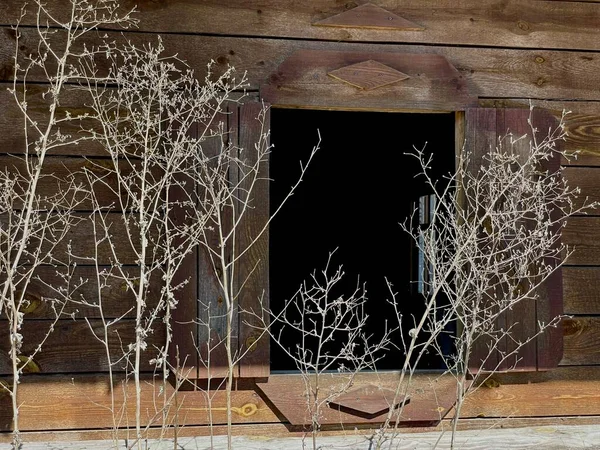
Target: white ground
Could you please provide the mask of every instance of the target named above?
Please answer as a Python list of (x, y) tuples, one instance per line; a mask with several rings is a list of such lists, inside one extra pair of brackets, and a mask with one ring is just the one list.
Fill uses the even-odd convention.
[[(497, 450), (531, 449), (544, 450), (600, 449), (600, 425), (587, 425), (585, 426), (563, 426), (467, 431), (459, 432), (457, 449), (466, 450), (482, 450), (486, 449)], [(234, 450), (303, 450), (302, 438), (234, 437)], [(25, 443), (22, 450), (107, 450), (113, 448), (109, 441), (65, 442)], [(321, 450), (376, 450), (365, 438), (354, 436), (346, 437), (321, 437), (318, 443)], [(439, 437), (439, 433), (411, 433), (403, 435), (393, 446), (393, 450), (428, 450), (433, 448)], [(211, 450), (209, 438), (205, 437), (180, 438), (178, 448), (188, 450)], [(150, 441), (143, 447), (152, 450), (173, 450), (173, 443)], [(226, 440), (224, 436), (217, 436), (213, 450), (226, 450)], [(436, 449), (448, 449), (449, 436), (444, 436)], [(307, 439), (305, 448), (311, 449), (311, 441)], [(126, 449), (126, 443), (123, 441), (119, 449)], [(387, 450), (389, 446), (383, 446)]]

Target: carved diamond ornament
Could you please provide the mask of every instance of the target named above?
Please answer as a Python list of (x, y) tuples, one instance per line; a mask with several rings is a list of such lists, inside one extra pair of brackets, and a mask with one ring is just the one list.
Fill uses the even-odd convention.
[(370, 90), (395, 83), (410, 78), (409, 76), (399, 71), (384, 64), (371, 60), (357, 63), (334, 70), (328, 73), (329, 76), (363, 90)]
[(391, 406), (394, 410), (400, 403), (408, 403), (409, 399), (401, 395), (396, 396), (396, 392), (392, 390), (373, 385), (367, 385), (342, 394), (330, 403), (330, 407), (334, 408), (346, 413), (368, 418), (373, 418), (389, 411)]
[(424, 27), (401, 17), (374, 4), (368, 3), (356, 7), (352, 9), (325, 19), (313, 23), (314, 26), (337, 27), (364, 29), (414, 31), (423, 31)]

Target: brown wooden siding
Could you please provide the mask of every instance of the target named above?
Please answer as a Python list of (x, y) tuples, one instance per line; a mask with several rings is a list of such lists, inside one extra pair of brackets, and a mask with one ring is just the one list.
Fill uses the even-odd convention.
[[(429, 53), (444, 56), (458, 71), (460, 77), (481, 106), (509, 107), (527, 106), (530, 98), (535, 105), (551, 109), (558, 116), (563, 109), (573, 111), (566, 119), (568, 152), (579, 152), (578, 158), (563, 162), (568, 183), (579, 186), (590, 200), (600, 200), (600, 91), (597, 80), (600, 67), (600, 1), (473, 0), (457, 1), (447, 0), (371, 0), (375, 4), (424, 27), (423, 31), (378, 30), (318, 27), (311, 24), (354, 7), (365, 0), (343, 2), (332, 0), (291, 1), (287, 0), (181, 0), (177, 1), (123, 0), (125, 6), (139, 5), (140, 30), (122, 32), (135, 44), (155, 39), (154, 32), (161, 35), (168, 54), (178, 53), (203, 78), (207, 62), (214, 60), (219, 71), (233, 64), (240, 75), (246, 72), (250, 91), (258, 91), (265, 83), (276, 80), (277, 67), (296, 51), (305, 49), (356, 52), (397, 52), (417, 54)], [(465, 417), (499, 417), (600, 416), (598, 378), (600, 360), (600, 210), (571, 220), (565, 229), (564, 242), (576, 246), (563, 271), (565, 313), (573, 316), (563, 323), (565, 349), (562, 364), (566, 366), (546, 375), (535, 375), (532, 385), (497, 382), (478, 391), (464, 410)], [(95, 341), (82, 317), (97, 318), (94, 307), (69, 308), (76, 320), (62, 318), (31, 369), (42, 373), (26, 377), (22, 385), (22, 430), (108, 428), (113, 422), (105, 408), (108, 402), (107, 363), (103, 350)], [(13, 29), (22, 1), (6, 0), (0, 3), (0, 167), (11, 164), (5, 154), (23, 152), (20, 114), (5, 88), (12, 87), (14, 35)], [(235, 423), (277, 423), (281, 419), (253, 389), (234, 393)], [(56, 170), (62, 170), (60, 160), (74, 166), (87, 164), (83, 159), (58, 157), (62, 156), (105, 158), (101, 149), (87, 145), (65, 147), (54, 152)], [(182, 394), (187, 425), (206, 425), (205, 394), (196, 391)], [(106, 295), (109, 317), (126, 314), (132, 305), (130, 292), (115, 286)], [(41, 333), (49, 323), (50, 311), (35, 301), (23, 333)], [(74, 240), (80, 253), (90, 252), (89, 231), (84, 225), (74, 230)], [(6, 325), (0, 322), (0, 372), (8, 372)], [(74, 91), (67, 94), (61, 113), (84, 109), (80, 96)], [(8, 397), (0, 395), (0, 429), (10, 429)], [(24, 23), (21, 51), (25, 53), (33, 47), (31, 21)], [(217, 425), (224, 423), (223, 397), (219, 392), (214, 400)], [(133, 329), (130, 319), (125, 320), (118, 331), (124, 343), (129, 340)], [(150, 411), (157, 394), (145, 384), (144, 403)], [(30, 93), (41, 92), (41, 75), (33, 73)], [(28, 108), (43, 120), (43, 105), (32, 101)], [(157, 345), (165, 335), (160, 327), (150, 339)], [(119, 353), (119, 339), (110, 342), (113, 356)], [(110, 254), (104, 248), (101, 264), (110, 264)], [(90, 267), (79, 267), (78, 274), (89, 277)], [(41, 277), (54, 277), (50, 268), (43, 268)], [(62, 0), (47, 0), (48, 6), (65, 5)], [(109, 38), (122, 39), (119, 31), (109, 31)], [(41, 295), (34, 286), (32, 293), (34, 299)], [(127, 262), (133, 264), (136, 256), (131, 253)], [(109, 192), (105, 193), (107, 202), (113, 200)], [(533, 380), (521, 377), (519, 383)], [(117, 221), (114, 233), (120, 233)]]

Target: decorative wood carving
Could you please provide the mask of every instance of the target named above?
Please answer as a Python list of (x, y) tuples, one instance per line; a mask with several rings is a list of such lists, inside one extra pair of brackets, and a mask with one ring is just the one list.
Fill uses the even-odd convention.
[(406, 403), (410, 400), (401, 395), (396, 397), (396, 392), (391, 389), (384, 388), (369, 384), (350, 391), (341, 395), (329, 403), (330, 407), (350, 414), (364, 417), (370, 419), (388, 412), (392, 404), (394, 409), (402, 402)]
[(313, 23), (314, 26), (342, 27), (351, 28), (374, 29), (396, 30), (409, 31), (423, 31), (425, 28), (371, 3), (367, 3), (356, 7), (352, 9), (325, 19)]
[[(400, 426), (425, 426), (434, 425), (440, 422), (452, 408), (456, 401), (456, 379), (450, 374), (441, 375), (415, 374), (407, 390), (407, 397), (411, 400), (406, 402), (402, 410), (396, 409), (397, 413), (393, 415), (393, 422), (398, 418)], [(312, 422), (306, 406), (306, 388), (302, 376), (293, 374), (279, 375), (271, 374), (267, 383), (260, 383), (256, 385), (264, 397), (268, 398), (281, 415), (293, 426), (305, 426)], [(335, 408), (321, 408), (320, 424), (324, 426), (343, 423), (352, 425), (384, 422), (386, 418), (386, 412), (376, 416), (357, 414), (355, 409), (351, 414), (348, 410), (342, 410)], [(361, 390), (366, 387), (376, 384), (383, 389), (392, 390), (391, 399), (397, 387), (398, 377), (397, 371), (379, 375), (363, 373), (357, 374), (354, 380), (355, 390)], [(341, 381), (336, 373), (321, 380), (321, 388), (325, 391), (329, 387), (338, 385)], [(343, 380), (344, 374), (338, 376)], [(404, 385), (402, 392), (406, 391)]]
[(397, 70), (386, 65), (373, 60), (366, 61), (346, 66), (329, 72), (328, 75), (334, 78), (363, 90), (369, 90), (374, 89), (401, 81), (409, 78), (409, 76)]
[(269, 77), (267, 83), (261, 86), (261, 98), (275, 106), (284, 107), (318, 109), (363, 110), (398, 112), (415, 111), (459, 111), (476, 104), (476, 96), (469, 87), (468, 81), (444, 56), (431, 53), (359, 52), (312, 50), (304, 49), (292, 54)]

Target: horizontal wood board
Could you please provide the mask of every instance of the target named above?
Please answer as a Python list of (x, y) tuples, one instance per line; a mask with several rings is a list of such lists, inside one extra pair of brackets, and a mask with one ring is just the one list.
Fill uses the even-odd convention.
[[(48, 334), (41, 351), (34, 355), (33, 362), (24, 369), (29, 373), (61, 373), (106, 372), (109, 368), (108, 358), (104, 345), (94, 337), (94, 332), (99, 338), (104, 338), (104, 328), (101, 321), (96, 319), (87, 321), (65, 319), (57, 322), (53, 327), (53, 331), (49, 332), (52, 321), (29, 320), (24, 322), (21, 332), (23, 336), (22, 356), (30, 356)], [(118, 371), (130, 370), (122, 359), (122, 355), (128, 351), (129, 344), (135, 342), (135, 320), (125, 319), (108, 328), (109, 350), (113, 370)], [(141, 361), (143, 371), (153, 370), (150, 360), (156, 357), (158, 348), (163, 345), (165, 338), (165, 330), (163, 322), (157, 319), (154, 323), (154, 331), (147, 335), (147, 349), (143, 354)], [(6, 321), (0, 321), (0, 374), (11, 374), (12, 364), (9, 357), (9, 328)]]
[[(72, 377), (58, 376), (38, 376), (24, 377), (20, 387), (21, 393), (20, 423), (22, 430), (39, 430), (42, 423), (45, 429), (68, 429), (111, 428), (113, 423), (110, 408), (110, 385), (107, 376), (97, 375), (76, 375)], [(234, 392), (232, 396), (232, 419), (234, 423), (262, 422), (266, 423), (279, 421), (256, 392), (246, 390)], [(142, 378), (142, 421), (144, 426), (148, 424), (160, 425), (162, 418), (160, 412), (165, 398), (173, 400), (174, 389), (169, 384), (164, 390), (166, 397), (161, 394), (162, 384), (159, 377), (156, 381), (148, 374)], [(207, 397), (203, 391), (183, 391), (178, 393), (177, 400), (181, 406), (180, 416), (185, 424), (207, 424), (209, 419), (208, 414), (211, 409), (207, 403)], [(128, 382), (126, 389), (121, 382), (122, 378), (117, 376), (114, 383), (117, 424), (120, 428), (135, 427), (135, 394), (133, 382)], [(226, 424), (225, 390), (211, 393), (213, 424)], [(0, 426), (5, 430), (10, 427), (10, 407), (3, 406), (0, 410)], [(176, 407), (172, 407), (167, 416), (169, 421), (174, 420)], [(3, 396), (0, 400), (5, 405), (8, 397)], [(40, 396), (40, 389), (45, 393)]]
[[(600, 100), (594, 76), (600, 69), (600, 54), (596, 52), (459, 47), (428, 45), (345, 43), (317, 41), (240, 38), (225, 36), (211, 36), (167, 34), (162, 36), (166, 56), (176, 54), (193, 68), (200, 79), (205, 76), (207, 63), (213, 59), (216, 63), (214, 73), (221, 72), (231, 65), (235, 67), (239, 78), (246, 72), (249, 89), (257, 89), (274, 73), (282, 62), (296, 51), (302, 49), (359, 52), (390, 52), (439, 55), (445, 57), (459, 72), (462, 81), (473, 96), (483, 97), (588, 100)], [(0, 28), (0, 81), (7, 81), (13, 78), (13, 55), (14, 37), (10, 28)], [(34, 52), (37, 45), (32, 29), (24, 29), (21, 43), (24, 54)], [(133, 44), (140, 46), (156, 39), (144, 33), (128, 32), (126, 37)], [(30, 75), (30, 82), (43, 81), (40, 71), (33, 70)], [(122, 41), (124, 37), (116, 33), (108, 33), (108, 39)], [(101, 43), (98, 38), (89, 38), (85, 44), (90, 45)], [(61, 46), (60, 34), (55, 37)], [(103, 70), (101, 60), (98, 69)]]
[[(421, 31), (407, 31), (345, 27), (337, 28), (314, 26), (312, 24), (352, 9), (368, 1), (364, 0), (345, 1), (319, 0), (291, 2), (287, 0), (268, 0), (257, 3), (244, 0), (230, 0), (223, 2), (216, 0), (180, 0), (176, 2), (159, 2), (126, 0), (121, 2), (125, 9), (137, 6), (140, 30), (154, 32), (197, 33), (265, 37), (281, 37), (341, 41), (370, 41), (485, 46), (599, 50), (600, 46), (600, 31), (597, 26), (600, 16), (600, 5), (596, 2), (509, 0), (499, 2), (492, 0), (470, 0), (458, 2), (450, 0), (410, 0), (399, 2), (392, 0), (369, 0), (374, 4), (415, 23), (425, 29)], [(0, 24), (15, 24), (23, 2), (18, 0), (7, 0), (0, 4)], [(61, 0), (49, 0), (49, 7), (60, 5), (63, 15), (68, 13)], [(34, 23), (34, 16), (27, 16), (23, 23), (30, 26)]]
[[(465, 403), (462, 416), (466, 419), (476, 419), (480, 422), (462, 422), (465, 428), (484, 428), (497, 423), (499, 418), (511, 416), (500, 423), (515, 426), (561, 423), (577, 423), (573, 416), (590, 416), (588, 423), (596, 423), (600, 414), (600, 402), (596, 401), (600, 396), (600, 368), (565, 368), (558, 369), (551, 374), (541, 374), (529, 384), (513, 384), (505, 381), (499, 376), (473, 393)], [(48, 430), (82, 430), (94, 428), (110, 428), (112, 424), (111, 414), (106, 408), (110, 403), (108, 377), (101, 375), (49, 376), (33, 375), (24, 378), (20, 387), (22, 396), (21, 425), (23, 431), (39, 429), (41, 423), (45, 423)], [(259, 392), (251, 389), (234, 391), (232, 398), (233, 410), (232, 419), (234, 424), (279, 424), (282, 419), (278, 412), (266, 403)], [(186, 428), (208, 424), (207, 397), (203, 391), (181, 391), (178, 398), (181, 406), (180, 417)], [(157, 427), (161, 422), (155, 414), (164, 399), (158, 396), (161, 382), (152, 380), (152, 376), (144, 376), (142, 386), (143, 424), (153, 422)], [(123, 407), (124, 399), (128, 400), (118, 424), (122, 427), (133, 426), (133, 385), (123, 391), (119, 378), (115, 378), (115, 401), (120, 411)], [(217, 426), (225, 423), (225, 391), (213, 392), (212, 402), (213, 422)], [(1, 407), (0, 412), (0, 425), (3, 430), (9, 430), (11, 417), (10, 408)], [(391, 383), (397, 374), (380, 374), (386, 383)], [(370, 377), (362, 373), (357, 381), (364, 382)], [(167, 398), (173, 394), (172, 388), (167, 385)], [(6, 396), (1, 396), (0, 405), (9, 400)], [(422, 375), (415, 375), (417, 384)], [(290, 428), (282, 428), (286, 435)], [(495, 419), (489, 423), (484, 418)], [(286, 377), (280, 374), (274, 378)], [(46, 394), (40, 395), (40, 388)]]
[[(25, 319), (56, 319), (56, 312), (52, 305), (52, 299), (56, 297), (62, 300), (47, 286), (51, 286), (55, 289), (66, 287), (65, 276), (70, 273), (71, 293), (71, 301), (65, 303), (63, 309), (61, 301), (60, 310), (64, 317), (94, 319), (103, 316), (107, 319), (122, 318), (130, 318), (135, 316), (135, 294), (122, 279), (115, 277), (100, 278), (102, 286), (100, 298), (98, 291), (97, 272), (111, 273), (111, 266), (99, 266), (98, 270), (93, 266), (79, 266), (69, 271), (65, 267), (40, 266), (36, 270), (23, 299), (29, 303), (22, 308)], [(150, 276), (146, 303), (147, 308), (156, 307), (160, 296), (161, 281), (159, 276)], [(139, 273), (139, 269), (136, 265), (125, 269), (132, 277)], [(59, 304), (54, 305), (57, 309)], [(1, 314), (0, 319), (5, 317)]]

